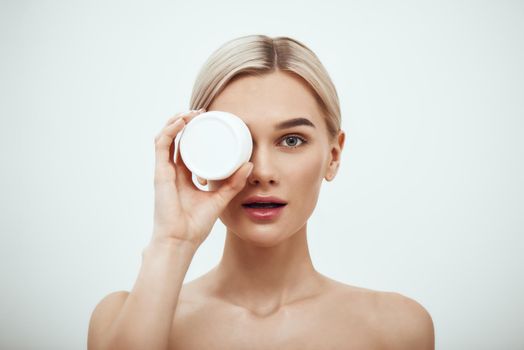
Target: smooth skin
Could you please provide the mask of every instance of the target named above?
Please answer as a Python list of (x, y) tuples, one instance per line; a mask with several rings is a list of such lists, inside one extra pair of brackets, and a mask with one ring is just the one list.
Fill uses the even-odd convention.
[[(151, 336), (147, 339), (149, 348), (155, 343), (156, 349), (406, 349), (434, 350), (434, 329), (431, 317), (425, 308), (414, 300), (397, 293), (377, 291), (341, 283), (320, 274), (313, 267), (307, 244), (307, 220), (314, 211), (323, 180), (330, 181), (336, 176), (345, 139), (343, 130), (330, 142), (323, 115), (309, 86), (300, 78), (284, 72), (276, 72), (259, 76), (243, 76), (232, 80), (207, 109), (226, 111), (241, 117), (249, 128), (254, 141), (251, 159), (229, 178), (222, 181), (209, 181), (209, 192), (200, 191), (192, 183), (191, 174), (177, 153), (177, 163), (172, 163), (174, 138), (198, 112), (172, 118), (156, 139), (155, 202), (154, 234), (148, 249), (148, 259), (158, 266), (157, 256), (176, 256), (182, 268), (171, 276), (176, 276), (180, 289), (173, 287), (162, 301), (163, 308), (173, 312), (146, 323), (157, 322), (148, 334), (155, 331), (162, 342)], [(122, 344), (113, 339), (133, 336), (122, 324), (140, 309), (128, 300), (140, 300), (146, 306), (146, 293), (140, 294), (140, 276), (158, 275), (144, 272), (149, 268), (143, 267), (133, 291), (112, 293), (101, 301), (93, 313), (88, 340), (92, 344)], [(222, 259), (216, 267), (204, 275), (184, 285), (180, 283), (195, 252), (208, 235), (217, 217), (226, 225), (226, 240)], [(289, 203), (278, 218), (269, 222), (250, 219), (241, 205), (245, 198), (254, 194), (280, 197)], [(302, 125), (280, 130), (273, 129), (278, 123), (296, 117), (308, 118), (315, 127)], [(164, 253), (174, 247), (178, 247), (178, 254)], [(104, 332), (104, 325), (113, 331)], [(92, 349), (104, 349), (93, 345)], [(166, 321), (172, 319), (168, 328)]]

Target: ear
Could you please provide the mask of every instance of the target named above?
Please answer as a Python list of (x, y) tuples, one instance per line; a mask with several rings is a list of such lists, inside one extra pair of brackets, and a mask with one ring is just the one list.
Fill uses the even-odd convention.
[(329, 162), (328, 166), (326, 170), (325, 179), (328, 181), (332, 181), (335, 177), (337, 173), (340, 164), (341, 158), (341, 154), (344, 147), (345, 139), (345, 132), (342, 130), (340, 130), (338, 135), (330, 146), (330, 153)]

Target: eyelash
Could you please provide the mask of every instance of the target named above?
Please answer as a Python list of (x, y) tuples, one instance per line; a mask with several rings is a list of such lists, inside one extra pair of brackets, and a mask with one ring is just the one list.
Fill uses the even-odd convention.
[(301, 144), (296, 146), (288, 146), (290, 147), (283, 146), (286, 148), (296, 148), (307, 143), (308, 142), (307, 139), (304, 138), (298, 135), (295, 135), (291, 134), (283, 137), (280, 142), (281, 142), (289, 138), (296, 138), (300, 140), (301, 142)]

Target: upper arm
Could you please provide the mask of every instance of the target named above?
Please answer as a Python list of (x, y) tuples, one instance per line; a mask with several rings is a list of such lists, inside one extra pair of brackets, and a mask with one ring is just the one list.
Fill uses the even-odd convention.
[(110, 326), (120, 311), (129, 294), (127, 291), (118, 291), (109, 294), (102, 299), (97, 305), (93, 311), (90, 320), (89, 325), (87, 345), (88, 350), (94, 350), (101, 349), (102, 346)]
[(435, 346), (434, 325), (430, 314), (420, 303), (410, 298), (397, 293), (387, 293), (391, 295), (391, 299), (386, 308), (387, 322), (385, 334), (386, 334), (386, 342), (389, 348), (402, 349), (407, 350), (411, 349), (416, 350), (434, 350)]

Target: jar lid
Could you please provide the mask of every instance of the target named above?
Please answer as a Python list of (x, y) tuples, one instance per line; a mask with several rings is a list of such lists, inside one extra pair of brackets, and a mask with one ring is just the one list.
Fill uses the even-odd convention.
[(244, 163), (250, 159), (252, 151), (252, 140), (249, 129), (242, 119), (232, 113), (221, 111), (209, 111), (194, 117), (183, 129), (179, 141), (181, 157), (190, 171), (201, 178), (209, 180), (220, 180), (229, 177)]

